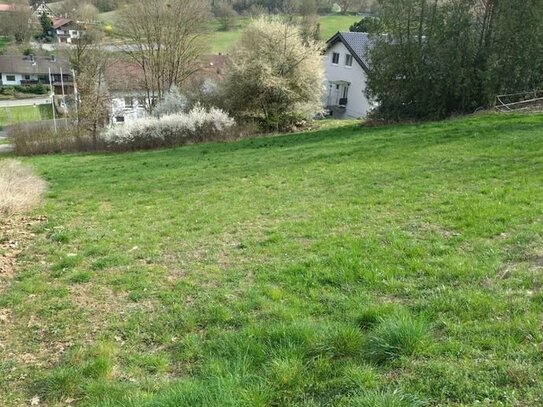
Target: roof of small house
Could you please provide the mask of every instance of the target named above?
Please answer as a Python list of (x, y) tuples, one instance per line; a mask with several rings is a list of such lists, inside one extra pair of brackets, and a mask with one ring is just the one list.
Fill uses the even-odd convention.
[(141, 66), (134, 61), (120, 59), (116, 59), (108, 63), (105, 68), (105, 78), (109, 91), (122, 93), (123, 92), (135, 92), (145, 90), (144, 81), (144, 75)]
[(0, 72), (10, 74), (48, 74), (50, 69), (53, 74), (59, 74), (62, 67), (63, 73), (70, 74), (70, 66), (68, 60), (64, 58), (56, 58), (53, 61), (51, 57), (39, 56), (34, 57), (34, 61), (31, 56), (9, 55), (0, 55)]
[[(140, 65), (134, 61), (125, 59), (117, 59), (108, 63), (105, 70), (105, 77), (108, 88), (110, 92), (119, 93), (137, 93), (145, 89), (145, 80), (143, 71)], [(199, 69), (188, 78), (189, 83), (194, 83), (199, 80), (208, 79), (219, 81), (223, 79), (226, 70), (229, 63), (229, 58), (225, 55), (212, 55), (203, 57), (199, 64)]]
[(30, 8), (32, 7), (19, 4), (7, 3), (0, 3), (0, 12), (4, 12), (23, 11), (28, 11), (32, 9)]
[(327, 48), (329, 49), (338, 42), (342, 42), (352, 54), (354, 58), (361, 66), (366, 71), (368, 71), (369, 62), (367, 54), (375, 42), (370, 37), (369, 33), (355, 32), (338, 32), (327, 41)]
[(52, 22), (52, 27), (55, 29), (57, 29), (72, 23), (74, 21), (68, 18), (54, 18)]

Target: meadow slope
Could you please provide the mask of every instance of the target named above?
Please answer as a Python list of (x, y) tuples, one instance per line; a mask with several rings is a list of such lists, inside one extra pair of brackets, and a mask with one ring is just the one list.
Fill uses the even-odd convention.
[(543, 335), (541, 330), (543, 310), (543, 116), (490, 115), (417, 125), (363, 128), (350, 123), (312, 132), (218, 144), (198, 145), (169, 150), (124, 154), (44, 156), (23, 160), (50, 182), (45, 206), (36, 212), (48, 219), (34, 228), (35, 242), (24, 250), (16, 278), (0, 292), (0, 406), (19, 406), (37, 400), (47, 406), (396, 406), (533, 406), (543, 404)]

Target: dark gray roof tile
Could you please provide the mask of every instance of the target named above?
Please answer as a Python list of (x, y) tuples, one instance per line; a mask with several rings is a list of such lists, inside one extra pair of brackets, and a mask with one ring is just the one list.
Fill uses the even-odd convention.
[(370, 50), (374, 43), (369, 34), (360, 32), (338, 32), (331, 38), (327, 42), (329, 48), (340, 41), (346, 46), (360, 65), (366, 70), (368, 70), (369, 62), (367, 53)]

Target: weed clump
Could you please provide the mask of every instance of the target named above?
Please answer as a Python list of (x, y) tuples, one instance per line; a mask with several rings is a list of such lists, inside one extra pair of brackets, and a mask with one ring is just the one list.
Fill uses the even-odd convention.
[(374, 329), (366, 344), (366, 357), (371, 361), (380, 364), (387, 362), (405, 355), (411, 355), (416, 353), (422, 348), (429, 338), (429, 327), (426, 321), (420, 318), (415, 318), (404, 312), (399, 312), (381, 319), (379, 323)]
[(425, 404), (422, 401), (411, 395), (406, 394), (397, 390), (392, 391), (388, 390), (389, 391), (373, 392), (368, 392), (352, 397), (344, 398), (339, 405), (341, 407), (421, 407)]

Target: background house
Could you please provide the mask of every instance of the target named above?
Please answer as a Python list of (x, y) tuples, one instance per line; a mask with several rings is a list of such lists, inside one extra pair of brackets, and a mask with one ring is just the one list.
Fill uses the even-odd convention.
[(105, 71), (105, 80), (111, 103), (110, 108), (110, 124), (124, 124), (147, 116), (146, 107), (152, 103), (145, 90), (144, 81), (144, 76), (141, 67), (136, 63), (132, 61), (122, 60), (117, 60), (107, 64)]
[(11, 55), (0, 55), (0, 85), (31, 85), (40, 84), (49, 85), (50, 82), (49, 73), (51, 73), (51, 80), (55, 94), (62, 94), (62, 82), (64, 82), (64, 93), (69, 94), (73, 93), (73, 79), (68, 60), (64, 58), (48, 57), (42, 57)]
[(33, 13), (34, 15), (37, 19), (41, 18), (43, 14), (45, 14), (50, 18), (52, 19), (56, 17), (56, 15), (53, 11), (45, 2), (46, 1), (41, 1), (43, 2), (36, 3), (33, 9)]
[(0, 13), (8, 13), (22, 11), (28, 11), (30, 10), (30, 6), (20, 5), (22, 4), (8, 3), (0, 3)]
[[(107, 64), (105, 71), (105, 80), (110, 102), (110, 117), (109, 122), (114, 125), (127, 123), (147, 116), (149, 106), (156, 102), (153, 98), (148, 96), (144, 85), (145, 78), (141, 66), (133, 61), (122, 59), (118, 59)], [(230, 59), (224, 55), (213, 55), (202, 58), (196, 71), (185, 80), (181, 93), (195, 93), (201, 91), (202, 87), (211, 86), (223, 80)]]
[(68, 18), (54, 18), (52, 21), (53, 36), (57, 39), (59, 43), (71, 43), (76, 41), (80, 38), (82, 34), (82, 30), (80, 25), (74, 21)]
[(339, 32), (327, 41), (327, 48), (325, 54), (325, 71), (326, 85), (325, 106), (335, 118), (354, 118), (365, 117), (373, 106), (365, 94), (368, 69), (367, 52), (371, 45), (371, 41), (367, 33), (353, 32)]

